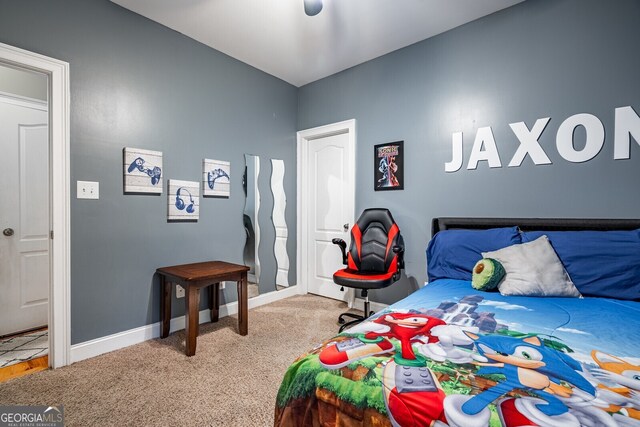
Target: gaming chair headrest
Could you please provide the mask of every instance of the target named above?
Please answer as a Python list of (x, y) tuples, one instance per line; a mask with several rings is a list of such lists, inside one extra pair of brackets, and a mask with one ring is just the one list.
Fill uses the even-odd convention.
[(388, 272), (391, 267), (393, 271), (396, 267), (395, 261), (397, 257), (391, 248), (404, 245), (397, 225), (388, 209), (380, 208), (365, 209), (350, 232), (352, 239), (348, 256), (348, 265), (350, 269), (365, 272)]
[(370, 224), (374, 222), (380, 223), (386, 230), (388, 232), (395, 222), (391, 213), (388, 209), (384, 208), (368, 208), (363, 211), (361, 215), (356, 222), (361, 230), (364, 231), (368, 226)]

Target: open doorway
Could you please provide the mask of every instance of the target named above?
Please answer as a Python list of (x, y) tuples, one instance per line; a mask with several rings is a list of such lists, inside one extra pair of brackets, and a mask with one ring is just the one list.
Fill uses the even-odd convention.
[(34, 366), (48, 366), (48, 321), (51, 261), (50, 240), (51, 229), (50, 190), (49, 85), (49, 76), (44, 73), (0, 62), (0, 167), (0, 198), (6, 202), (0, 205), (0, 287), (3, 297), (0, 301), (0, 369), (13, 366), (12, 372), (20, 368), (15, 365)]
[[(33, 332), (41, 336), (22, 339), (40, 338), (39, 342), (32, 341), (29, 346), (43, 346), (48, 354), (48, 362), (43, 367), (61, 367), (70, 363), (70, 250), (69, 227), (70, 186), (69, 167), (69, 63), (0, 43), (0, 65), (4, 74), (0, 81), (6, 85), (11, 80), (11, 88), (3, 87), (0, 115), (1, 137), (0, 195), (3, 201), (0, 207), (0, 284), (2, 291), (0, 314), (13, 310), (8, 317), (0, 319), (0, 336), (18, 337)], [(12, 74), (17, 80), (6, 78), (7, 73)], [(46, 89), (45, 96), (40, 89), (43, 85)], [(46, 340), (46, 347), (40, 343)]]

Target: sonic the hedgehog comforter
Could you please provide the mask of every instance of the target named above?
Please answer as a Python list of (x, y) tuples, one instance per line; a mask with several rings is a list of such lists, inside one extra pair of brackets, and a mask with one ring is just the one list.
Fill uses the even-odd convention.
[(297, 360), (287, 371), (277, 397), (275, 426), (453, 426), (464, 427), (487, 426), (640, 426), (640, 303), (607, 299), (504, 297), (499, 294), (475, 291), (466, 281), (438, 280), (314, 349)]

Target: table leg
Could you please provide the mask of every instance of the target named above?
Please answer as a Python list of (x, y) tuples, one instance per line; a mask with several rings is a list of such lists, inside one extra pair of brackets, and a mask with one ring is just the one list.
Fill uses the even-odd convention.
[(172, 286), (171, 282), (167, 281), (164, 275), (160, 275), (161, 301), (161, 320), (162, 324), (161, 331), (161, 338), (165, 338), (169, 335), (170, 329), (171, 307), (171, 292)]
[(189, 356), (193, 356), (196, 351), (196, 347), (199, 324), (199, 303), (200, 289), (194, 286), (187, 286), (186, 293), (186, 311), (185, 309), (186, 323), (185, 333), (186, 355)]
[(248, 303), (247, 276), (246, 272), (241, 275), (241, 280), (237, 282), (238, 294), (238, 313), (239, 331), (240, 335), (248, 335)]
[(219, 283), (215, 283), (208, 287), (209, 295), (209, 302), (210, 314), (211, 322), (217, 322), (219, 319), (219, 299), (220, 301), (219, 294), (220, 290), (219, 287)]

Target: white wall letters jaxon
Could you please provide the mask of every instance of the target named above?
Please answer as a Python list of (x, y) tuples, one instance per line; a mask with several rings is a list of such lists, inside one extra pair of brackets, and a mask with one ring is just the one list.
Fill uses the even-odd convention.
[(462, 167), (463, 163), (463, 153), (462, 149), (463, 143), (463, 132), (455, 132), (452, 136), (452, 161), (445, 163), (445, 172), (456, 172)]
[[(558, 152), (565, 160), (575, 163), (585, 162), (595, 157), (600, 151), (604, 144), (605, 133), (603, 124), (596, 116), (589, 114), (582, 113), (571, 116), (564, 121), (558, 129), (556, 137), (556, 145)], [(584, 148), (579, 151), (574, 148), (574, 131), (579, 126), (583, 126), (586, 131), (586, 142)]]
[[(598, 155), (602, 149), (605, 141), (605, 131), (603, 123), (595, 115), (583, 113), (570, 116), (561, 123), (556, 134), (556, 148), (561, 157), (570, 162), (577, 163), (589, 161)], [(530, 130), (523, 121), (509, 124), (520, 145), (507, 167), (515, 167), (520, 166), (528, 155), (535, 165), (544, 165), (552, 163), (539, 142), (541, 136), (551, 119), (547, 117), (538, 119)], [(640, 117), (631, 106), (615, 108), (614, 160), (630, 159), (631, 138), (640, 146)], [(477, 131), (467, 166), (467, 170), (476, 170), (480, 161), (487, 161), (488, 168), (498, 168), (502, 167), (501, 161), (491, 127), (480, 127)], [(463, 132), (454, 132), (452, 136), (452, 160), (445, 163), (445, 172), (455, 172), (461, 169), (464, 163), (463, 144)], [(580, 150), (576, 149), (574, 143), (575, 130), (580, 126), (584, 128), (586, 135), (584, 147)]]
[(640, 145), (640, 118), (631, 106), (615, 108), (615, 126), (614, 149), (614, 159), (630, 159), (630, 146), (631, 144), (630, 137), (634, 138), (636, 142)]
[(543, 118), (537, 120), (532, 129), (530, 131), (524, 122), (512, 123), (509, 125), (521, 144), (520, 145), (513, 157), (508, 166), (511, 167), (520, 166), (528, 153), (535, 165), (544, 164), (551, 164), (550, 160), (538, 142), (541, 135), (551, 118)]
[(501, 167), (501, 163), (500, 159), (491, 127), (483, 127), (478, 129), (476, 135), (467, 169), (471, 170), (475, 170), (479, 161), (486, 160), (490, 168), (497, 168)]

